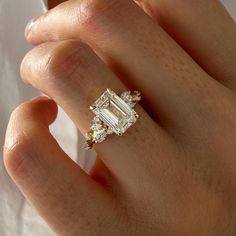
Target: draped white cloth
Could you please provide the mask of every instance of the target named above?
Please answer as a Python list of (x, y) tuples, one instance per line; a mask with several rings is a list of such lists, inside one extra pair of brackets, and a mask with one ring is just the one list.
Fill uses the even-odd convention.
[[(39, 94), (36, 90), (22, 83), (19, 74), (19, 66), (23, 56), (30, 48), (25, 39), (23, 34), (25, 26), (29, 19), (41, 14), (46, 10), (46, 6), (43, 0), (0, 0), (0, 146), (3, 146), (5, 132), (10, 114), (15, 107), (22, 102)], [(54, 235), (46, 224), (35, 211), (26, 201), (6, 172), (2, 160), (2, 153), (0, 153), (0, 236), (47, 236)], [(89, 156), (94, 156), (95, 152), (85, 152), (81, 147), (83, 139), (71, 121), (60, 108), (59, 117), (51, 129), (54, 135), (62, 147), (70, 157), (78, 162), (86, 169), (91, 165), (91, 159), (86, 158)], [(236, 0), (223, 0), (233, 16), (236, 17)]]
[[(22, 102), (40, 94), (34, 89), (24, 84), (21, 80), (19, 74), (20, 63), (24, 55), (31, 47), (26, 41), (24, 37), (24, 29), (28, 21), (32, 18), (41, 14), (47, 10), (42, 0), (0, 0), (0, 146), (3, 146), (6, 127), (9, 119), (9, 116), (13, 109)], [(0, 236), (36, 236), (40, 235), (47, 236), (53, 234), (45, 223), (37, 214), (34, 210), (26, 201), (6, 172), (2, 159), (2, 154), (0, 151)], [(86, 169), (91, 163), (91, 159), (85, 158), (89, 156), (94, 156), (94, 152), (85, 152), (82, 147), (83, 139), (72, 122), (64, 113), (60, 108), (58, 118), (51, 128), (52, 132), (62, 147), (68, 155), (79, 163)]]

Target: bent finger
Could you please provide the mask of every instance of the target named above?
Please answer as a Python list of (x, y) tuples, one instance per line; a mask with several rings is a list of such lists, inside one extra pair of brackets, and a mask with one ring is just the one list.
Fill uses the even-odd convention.
[[(80, 169), (78, 165), (69, 158), (62, 150), (49, 132), (48, 125), (53, 122), (56, 116), (56, 104), (52, 100), (37, 98), (38, 99), (23, 104), (16, 109), (12, 115), (7, 129), (4, 153), (4, 160), (6, 168), (8, 172), (25, 196), (57, 234), (62, 235), (75, 235), (75, 232), (79, 233), (81, 228), (85, 232), (90, 230), (89, 227), (98, 228), (98, 219), (106, 221), (106, 219), (100, 219), (108, 213), (111, 202), (108, 197), (107, 192), (97, 183), (91, 179)], [(88, 228), (88, 221), (91, 223)]]
[[(109, 87), (119, 95), (128, 89), (107, 67), (87, 45), (73, 40), (64, 40), (66, 41), (51, 42), (43, 44), (33, 49), (23, 60), (21, 70), (23, 79), (51, 97), (60, 105), (74, 122), (82, 133), (86, 133), (91, 126), (94, 115), (89, 108)], [(141, 106), (137, 104), (135, 108), (140, 117), (134, 125), (128, 129), (126, 133), (121, 137), (114, 135), (110, 136), (103, 142), (93, 146), (102, 160), (107, 167), (120, 178), (125, 179), (132, 173), (132, 177), (135, 178), (136, 173), (132, 171), (136, 166), (145, 166), (142, 164), (152, 157), (146, 155), (150, 143), (157, 139), (160, 145), (167, 145), (167, 139), (169, 144), (171, 138), (167, 135), (165, 131), (155, 123)], [(117, 126), (124, 125), (131, 121), (120, 119), (120, 112), (114, 111), (114, 116), (108, 118), (112, 120), (119, 120)], [(132, 158), (128, 158), (137, 152), (137, 148), (141, 150)], [(124, 109), (122, 114), (128, 111)], [(126, 114), (128, 120), (130, 116)], [(142, 143), (145, 139), (145, 145)]]

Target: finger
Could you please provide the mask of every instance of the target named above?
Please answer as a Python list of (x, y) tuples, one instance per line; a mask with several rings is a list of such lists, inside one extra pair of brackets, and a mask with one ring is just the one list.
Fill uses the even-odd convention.
[(236, 35), (236, 27), (235, 23), (223, 6), (218, 0), (208, 0), (210, 1), (200, 0), (191, 1), (185, 0), (170, 0), (166, 1), (158, 0), (141, 0), (143, 1), (138, 1), (148, 14), (155, 18), (168, 33), (191, 54), (194, 59), (213, 77), (220, 81), (225, 85), (236, 90), (236, 71), (235, 67), (236, 59), (236, 45), (235, 41)]
[[(50, 11), (39, 19), (28, 35), (28, 40), (35, 43), (40, 43), (45, 41), (56, 40), (67, 38), (75, 38), (87, 42), (96, 52), (112, 69), (127, 86), (141, 90), (144, 96), (143, 103), (155, 120), (159, 120), (173, 135), (177, 135), (176, 126), (182, 133), (183, 129), (187, 132), (195, 127), (198, 127), (199, 123), (193, 124), (192, 121), (196, 121), (196, 117), (203, 105), (199, 100), (209, 100), (209, 89), (217, 96), (223, 88), (214, 80), (209, 77), (176, 42), (175, 42), (148, 16), (132, 1), (118, 1), (110, 0), (100, 1), (96, 0), (88, 1), (68, 1)], [(183, 117), (188, 117), (188, 119), (183, 119)]]
[[(93, 104), (97, 98), (101, 96), (107, 88), (112, 88), (118, 95), (127, 89), (119, 80), (103, 63), (87, 45), (70, 40), (62, 42), (53, 42), (40, 45), (31, 51), (25, 58), (22, 63), (21, 72), (23, 78), (37, 88), (52, 97), (67, 113), (75, 123), (82, 133), (86, 133), (92, 125), (92, 121), (94, 114), (89, 110), (89, 106)], [(132, 169), (146, 161), (151, 157), (144, 158), (145, 153), (155, 138), (163, 144), (166, 139), (166, 134), (161, 128), (157, 126), (142, 108), (143, 107), (137, 105), (135, 109), (140, 116), (137, 122), (121, 137), (114, 135), (107, 138), (107, 140), (95, 146), (96, 151), (110, 171), (122, 178), (126, 179)], [(137, 147), (141, 151), (131, 159), (130, 156), (137, 152)], [(153, 133), (152, 137), (149, 133)], [(142, 141), (145, 140), (145, 145)], [(134, 179), (136, 174), (133, 174)]]
[(4, 153), (4, 161), (8, 172), (25, 196), (58, 235), (75, 235), (75, 233), (82, 234), (87, 231), (90, 231), (90, 227), (98, 230), (97, 217), (101, 219), (107, 214), (111, 202), (103, 188), (85, 174), (62, 150), (53, 138), (49, 132), (48, 125), (53, 122), (56, 116), (56, 104), (51, 100), (39, 98), (25, 103), (16, 109), (12, 115), (7, 129)]

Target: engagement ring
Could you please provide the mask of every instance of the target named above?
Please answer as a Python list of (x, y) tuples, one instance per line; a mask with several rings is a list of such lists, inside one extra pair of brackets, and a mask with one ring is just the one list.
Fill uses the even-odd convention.
[(95, 143), (100, 143), (104, 141), (108, 135), (110, 135), (114, 133), (121, 136), (125, 133), (127, 129), (133, 125), (137, 120), (139, 116), (133, 108), (141, 99), (141, 93), (137, 91), (132, 92), (130, 91), (125, 91), (119, 96), (113, 91), (109, 87), (95, 102), (90, 108), (95, 115), (92, 126), (91, 126), (89, 131), (85, 135), (86, 140), (85, 149), (91, 149)]

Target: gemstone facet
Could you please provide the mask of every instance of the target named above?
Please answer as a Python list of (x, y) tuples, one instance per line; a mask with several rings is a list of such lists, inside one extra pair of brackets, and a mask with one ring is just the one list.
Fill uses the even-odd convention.
[(91, 107), (90, 105), (90, 110), (94, 112), (95, 116), (93, 120), (93, 123), (89, 131), (85, 135), (86, 142), (84, 147), (88, 150), (92, 148), (95, 143), (100, 143), (104, 141), (108, 135), (115, 133), (121, 137), (125, 131), (136, 122), (139, 116), (133, 109), (136, 104), (141, 100), (141, 93), (137, 91), (132, 92), (128, 91), (123, 92), (120, 97), (113, 91), (109, 87), (95, 102)]
[[(92, 106), (94, 109), (92, 110), (95, 114), (102, 122), (109, 127), (109, 131), (111, 134), (113, 130), (116, 134), (121, 135), (131, 126), (136, 122), (138, 115), (132, 108), (134, 106), (131, 106), (132, 99), (130, 100), (130, 104), (128, 104), (128, 100), (125, 101), (120, 97), (113, 91), (111, 89), (107, 89), (101, 96), (102, 97), (98, 98)], [(140, 98), (136, 97), (137, 101)], [(132, 95), (128, 94), (126, 95), (130, 96)]]
[(132, 94), (131, 91), (126, 91), (122, 93), (120, 97), (131, 107), (133, 108), (137, 103), (138, 102), (141, 100), (141, 93), (137, 91), (134, 91)]

